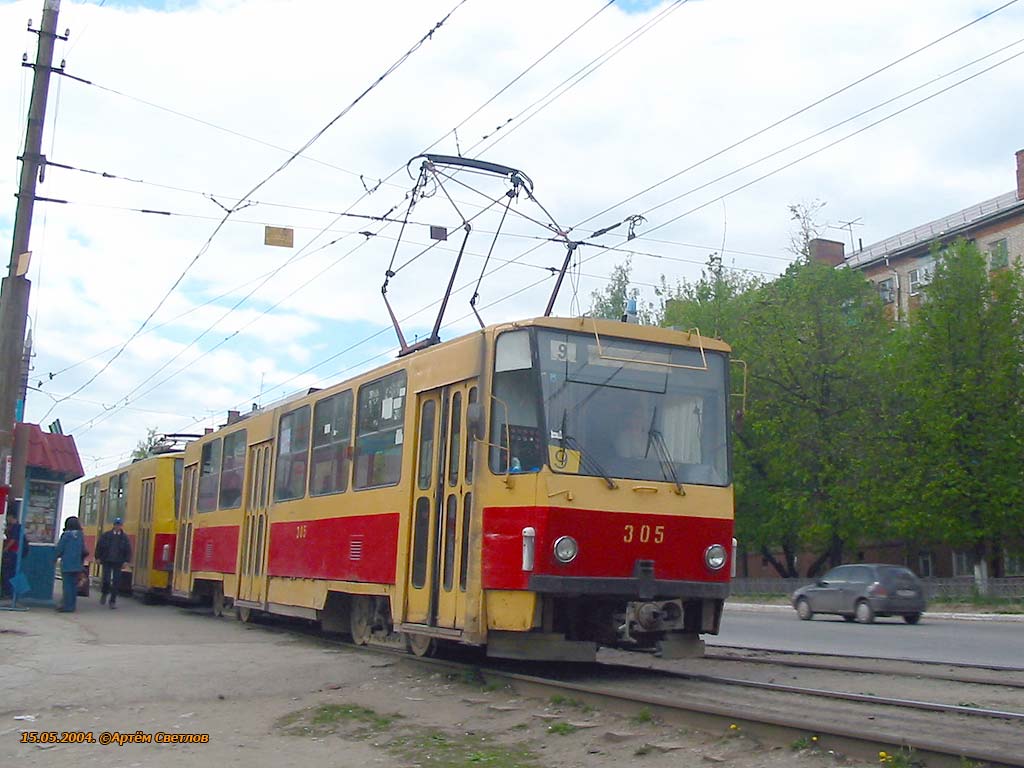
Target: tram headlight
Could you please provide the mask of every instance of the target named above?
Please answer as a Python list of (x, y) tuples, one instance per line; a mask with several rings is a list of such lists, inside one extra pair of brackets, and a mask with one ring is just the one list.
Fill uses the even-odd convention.
[(573, 561), (576, 557), (578, 553), (578, 545), (575, 539), (569, 536), (561, 536), (554, 542), (554, 554), (556, 559), (562, 563), (568, 563)]
[(706, 549), (704, 556), (707, 567), (716, 571), (722, 568), (725, 564), (727, 560), (727, 550), (722, 544), (713, 544)]

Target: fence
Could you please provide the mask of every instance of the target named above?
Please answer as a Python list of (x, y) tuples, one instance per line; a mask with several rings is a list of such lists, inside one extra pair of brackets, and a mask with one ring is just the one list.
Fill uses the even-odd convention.
[[(780, 578), (736, 578), (732, 580), (731, 594), (735, 597), (755, 595), (788, 596), (796, 589), (814, 582), (813, 578), (784, 579)], [(981, 593), (972, 577), (961, 577), (959, 578), (927, 578), (921, 580), (928, 600), (944, 600), (973, 599)], [(1024, 599), (1024, 578), (1019, 577), (1011, 578), (989, 578), (986, 597)]]

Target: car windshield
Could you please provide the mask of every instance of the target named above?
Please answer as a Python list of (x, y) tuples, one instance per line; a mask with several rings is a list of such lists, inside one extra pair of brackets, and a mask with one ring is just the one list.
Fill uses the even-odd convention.
[(666, 345), (607, 338), (599, 340), (593, 335), (540, 330), (536, 334), (548, 463), (558, 472), (631, 479), (725, 486), (730, 481), (726, 403), (726, 358), (722, 354)]

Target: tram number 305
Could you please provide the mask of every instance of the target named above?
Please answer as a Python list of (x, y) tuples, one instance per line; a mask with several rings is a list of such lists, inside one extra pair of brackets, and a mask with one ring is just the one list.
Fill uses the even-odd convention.
[(645, 544), (653, 540), (654, 544), (660, 544), (664, 542), (665, 534), (665, 528), (661, 525), (656, 526), (644, 525), (637, 526), (630, 524), (624, 525), (624, 532), (623, 539), (624, 543), (631, 543), (638, 541)]

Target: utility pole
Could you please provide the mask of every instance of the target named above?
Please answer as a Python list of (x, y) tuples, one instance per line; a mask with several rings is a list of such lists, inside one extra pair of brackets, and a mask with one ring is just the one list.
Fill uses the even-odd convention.
[(0, 483), (11, 486), (10, 497), (22, 496), (23, 473), (12, 471), (14, 444), (14, 422), (24, 414), (17, 412), (29, 304), (30, 282), (25, 276), (28, 270), (30, 234), (37, 179), (45, 171), (45, 159), (41, 153), (46, 107), (55, 43), (60, 0), (43, 0), (43, 18), (38, 34), (38, 43), (33, 82), (17, 203), (8, 276), (3, 279), (0, 288)]

